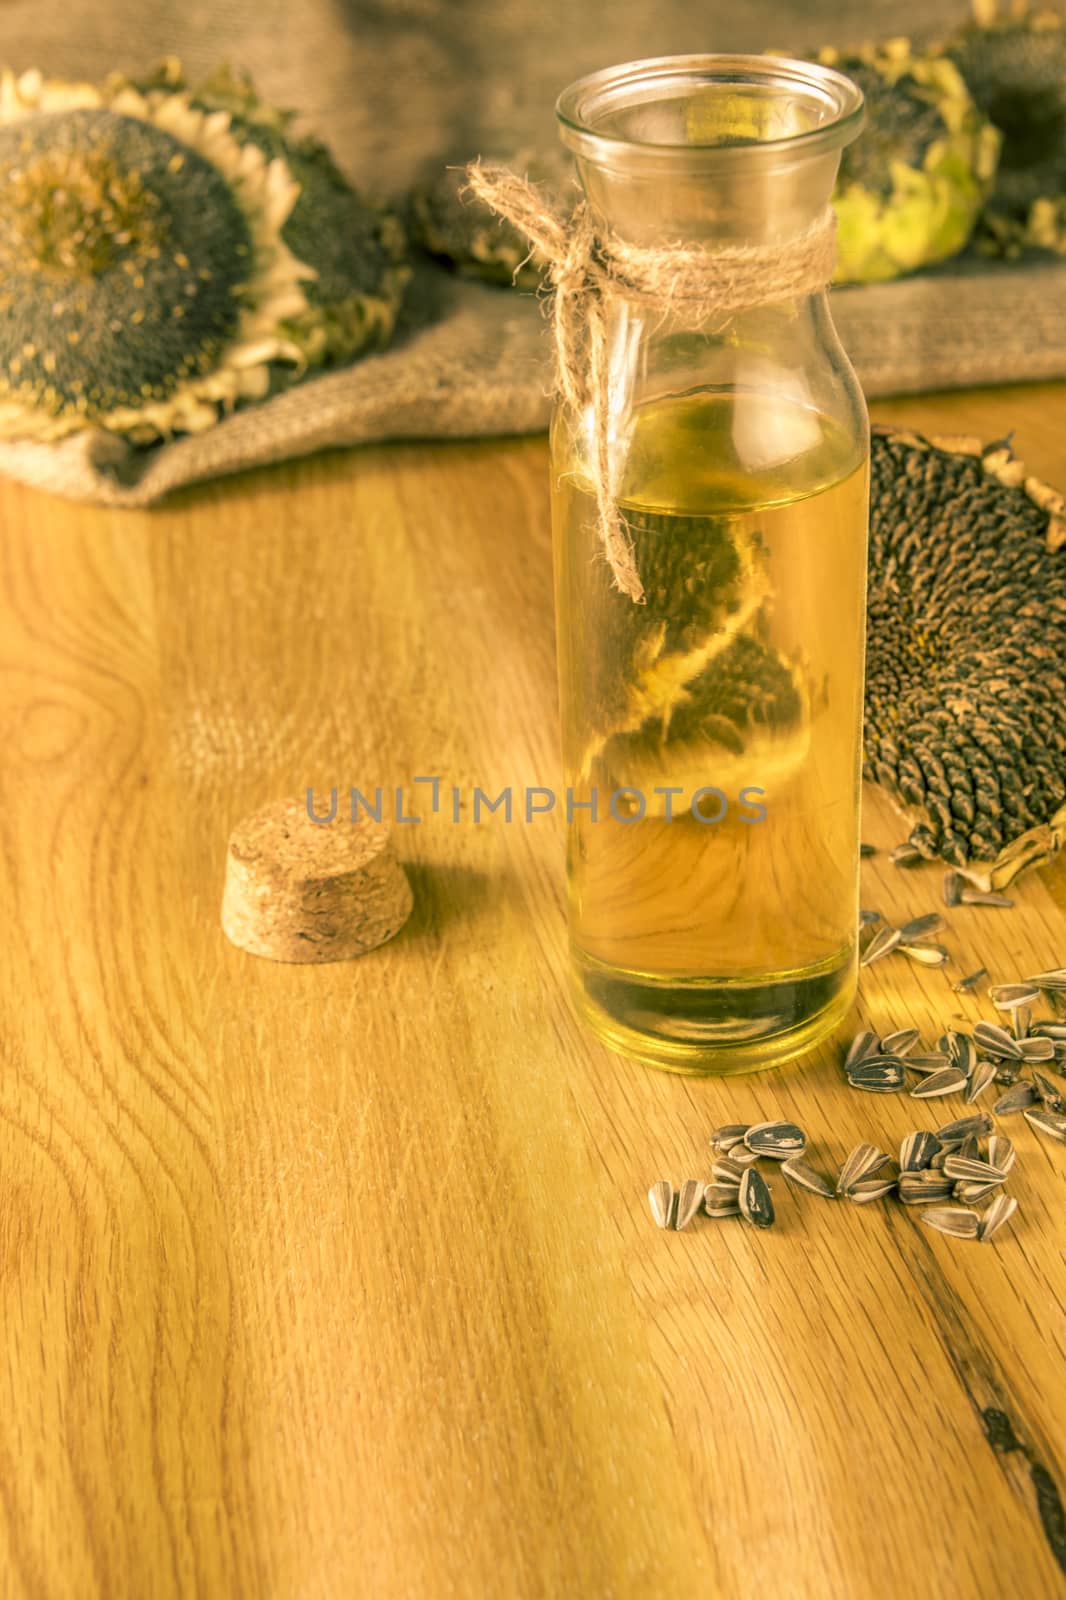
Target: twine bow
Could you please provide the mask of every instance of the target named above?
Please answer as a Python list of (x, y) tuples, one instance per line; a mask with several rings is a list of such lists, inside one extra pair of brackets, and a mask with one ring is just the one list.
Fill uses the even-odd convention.
[(803, 232), (774, 244), (707, 247), (634, 245), (603, 229), (587, 202), (580, 202), (567, 217), (559, 214), (531, 183), (504, 168), (473, 163), (466, 169), (471, 191), (524, 235), (547, 264), (552, 291), (552, 317), (558, 389), (564, 401), (577, 412), (592, 406), (593, 470), (599, 538), (616, 587), (638, 604), (644, 597), (628, 526), (615, 498), (611, 463), (610, 386), (607, 310), (611, 299), (624, 298), (665, 314), (681, 301), (694, 322), (812, 293), (830, 281), (835, 263), (835, 216), (830, 206)]

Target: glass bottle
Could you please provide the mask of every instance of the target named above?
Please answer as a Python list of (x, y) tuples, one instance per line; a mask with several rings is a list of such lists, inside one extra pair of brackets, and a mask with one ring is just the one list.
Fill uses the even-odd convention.
[[(596, 461), (592, 408), (557, 404), (551, 427), (551, 461), (558, 656), (568, 820), (568, 888), (573, 981), (580, 1009), (605, 1043), (651, 1064), (685, 1072), (741, 1072), (780, 1063), (829, 1034), (852, 1004), (857, 966), (860, 769), (868, 502), (868, 421), (864, 401), (821, 291), (715, 318), (613, 296), (606, 305), (611, 479), (645, 593), (639, 604), (615, 587), (598, 538), (592, 462)], [(692, 56), (640, 62), (580, 79), (558, 101), (559, 128), (600, 226), (633, 245), (771, 244), (795, 236), (826, 208), (843, 148), (861, 128), (863, 96), (849, 79), (827, 67), (767, 57)]]

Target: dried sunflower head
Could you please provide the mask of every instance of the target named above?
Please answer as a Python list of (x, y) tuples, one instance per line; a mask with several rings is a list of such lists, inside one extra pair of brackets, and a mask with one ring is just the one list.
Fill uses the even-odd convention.
[[(268, 160), (282, 160), (300, 188), (296, 201), (282, 228), (282, 237), (293, 254), (315, 273), (304, 285), (306, 308), (287, 321), (287, 332), (311, 364), (330, 364), (346, 361), (372, 347), (386, 343), (393, 333), (410, 274), (405, 233), (398, 217), (354, 189), (335, 164), (326, 146), (313, 136), (296, 137), (291, 130), (293, 114), (259, 100), (249, 75), (223, 67), (192, 90), (192, 103), (213, 112), (225, 112), (236, 140), (256, 146)], [(172, 76), (181, 69), (171, 60), (160, 69)]]
[(268, 391), (271, 362), (301, 360), (284, 324), (304, 309), (307, 269), (285, 245), (280, 232), (296, 198), (296, 183), (284, 166), (240, 147), (223, 118), (212, 118), (179, 93), (153, 103), (130, 86), (108, 96), (91, 86), (7, 73), (0, 80), (0, 274), (4, 313), (0, 343), (0, 435), (52, 439), (91, 424), (145, 441), (176, 430), (197, 431), (214, 423), (221, 408)]
[(862, 136), (844, 151), (833, 203), (838, 218), (838, 282), (867, 282), (889, 279), (948, 258), (966, 245), (991, 186), (998, 156), (999, 134), (976, 108), (958, 72), (949, 60), (913, 53), (906, 39), (845, 54), (827, 48), (817, 58), (851, 76), (864, 92), (868, 115)]
[(1057, 12), (1016, 7), (1000, 16), (994, 3), (989, 14), (958, 30), (942, 47), (946, 57), (956, 65), (981, 112), (1003, 133), (1003, 144), (995, 186), (986, 213), (982, 244), (1007, 255), (1026, 242), (1066, 252), (1066, 20)]
[[(409, 201), (412, 236), (428, 253), (451, 263), (462, 275), (523, 288), (536, 288), (543, 278), (544, 266), (524, 234), (469, 193), (465, 158), (453, 166), (445, 166), (433, 181), (413, 191)], [(574, 179), (571, 158), (562, 150), (540, 151), (524, 148), (491, 157), (543, 187), (551, 204), (563, 200)]]
[(1047, 829), (1066, 806), (1066, 506), (1061, 495), (1030, 478), (1003, 443), (985, 447), (974, 441), (935, 441), (891, 428), (874, 428), (872, 445), (870, 559), (865, 727), (865, 776), (888, 787), (913, 821), (911, 840), (923, 854), (961, 866), (1019, 858), (1018, 841), (1032, 829)]

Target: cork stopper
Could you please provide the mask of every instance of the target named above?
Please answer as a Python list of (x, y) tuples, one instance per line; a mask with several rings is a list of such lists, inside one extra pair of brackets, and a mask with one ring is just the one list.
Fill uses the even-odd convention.
[(400, 931), (414, 902), (408, 880), (392, 849), (389, 826), (364, 816), (355, 822), (338, 818), (327, 824), (315, 823), (308, 815), (304, 798), (270, 802), (238, 824), (229, 841), (221, 918), (223, 930), (233, 944), (256, 955), (283, 962), (324, 962), (348, 959), (377, 947)]

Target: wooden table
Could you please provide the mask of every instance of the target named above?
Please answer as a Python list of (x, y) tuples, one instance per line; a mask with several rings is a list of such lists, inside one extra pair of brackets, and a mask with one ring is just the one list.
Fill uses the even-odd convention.
[[(708, 1175), (708, 1132), (719, 1122), (794, 1116), (826, 1166), (864, 1135), (887, 1143), (962, 1106), (860, 1096), (842, 1086), (839, 1044), (785, 1073), (719, 1083), (660, 1075), (611, 1055), (581, 1030), (567, 1003), (560, 826), (440, 816), (396, 829), (417, 910), (396, 942), (355, 963), (295, 968), (249, 958), (226, 944), (217, 923), (226, 836), (235, 820), (271, 796), (440, 775), (447, 786), (553, 784), (558, 778), (544, 440), (366, 448), (217, 483), (144, 515), (77, 507), (6, 483), (0, 493), (0, 897), (6, 930), (0, 989), (0, 1592), (6, 1596), (334, 1596), (394, 1600), (781, 1595), (806, 1600), (1052, 1595), (1064, 1584), (1066, 1154), (1016, 1118), (1018, 1219), (994, 1248), (943, 1239), (898, 1205), (834, 1206), (775, 1182), (781, 1226), (766, 1235), (730, 1221), (665, 1235), (652, 1226), (645, 1193), (654, 1178)], [(875, 413), (930, 430), (1015, 436), (1032, 471), (1066, 483), (1066, 386), (882, 402)], [(1000, 981), (1066, 960), (1066, 873), (1060, 866), (1024, 880), (1015, 910), (949, 913), (955, 975), (983, 963)], [(928, 1038), (983, 1009), (952, 994), (947, 974), (889, 961), (865, 972), (853, 1027), (920, 1021)], [(881, 854), (865, 866), (864, 900), (894, 920), (938, 905), (940, 870), (901, 872)], [(869, 792), (863, 832), (885, 848), (903, 833), (889, 805)]]

